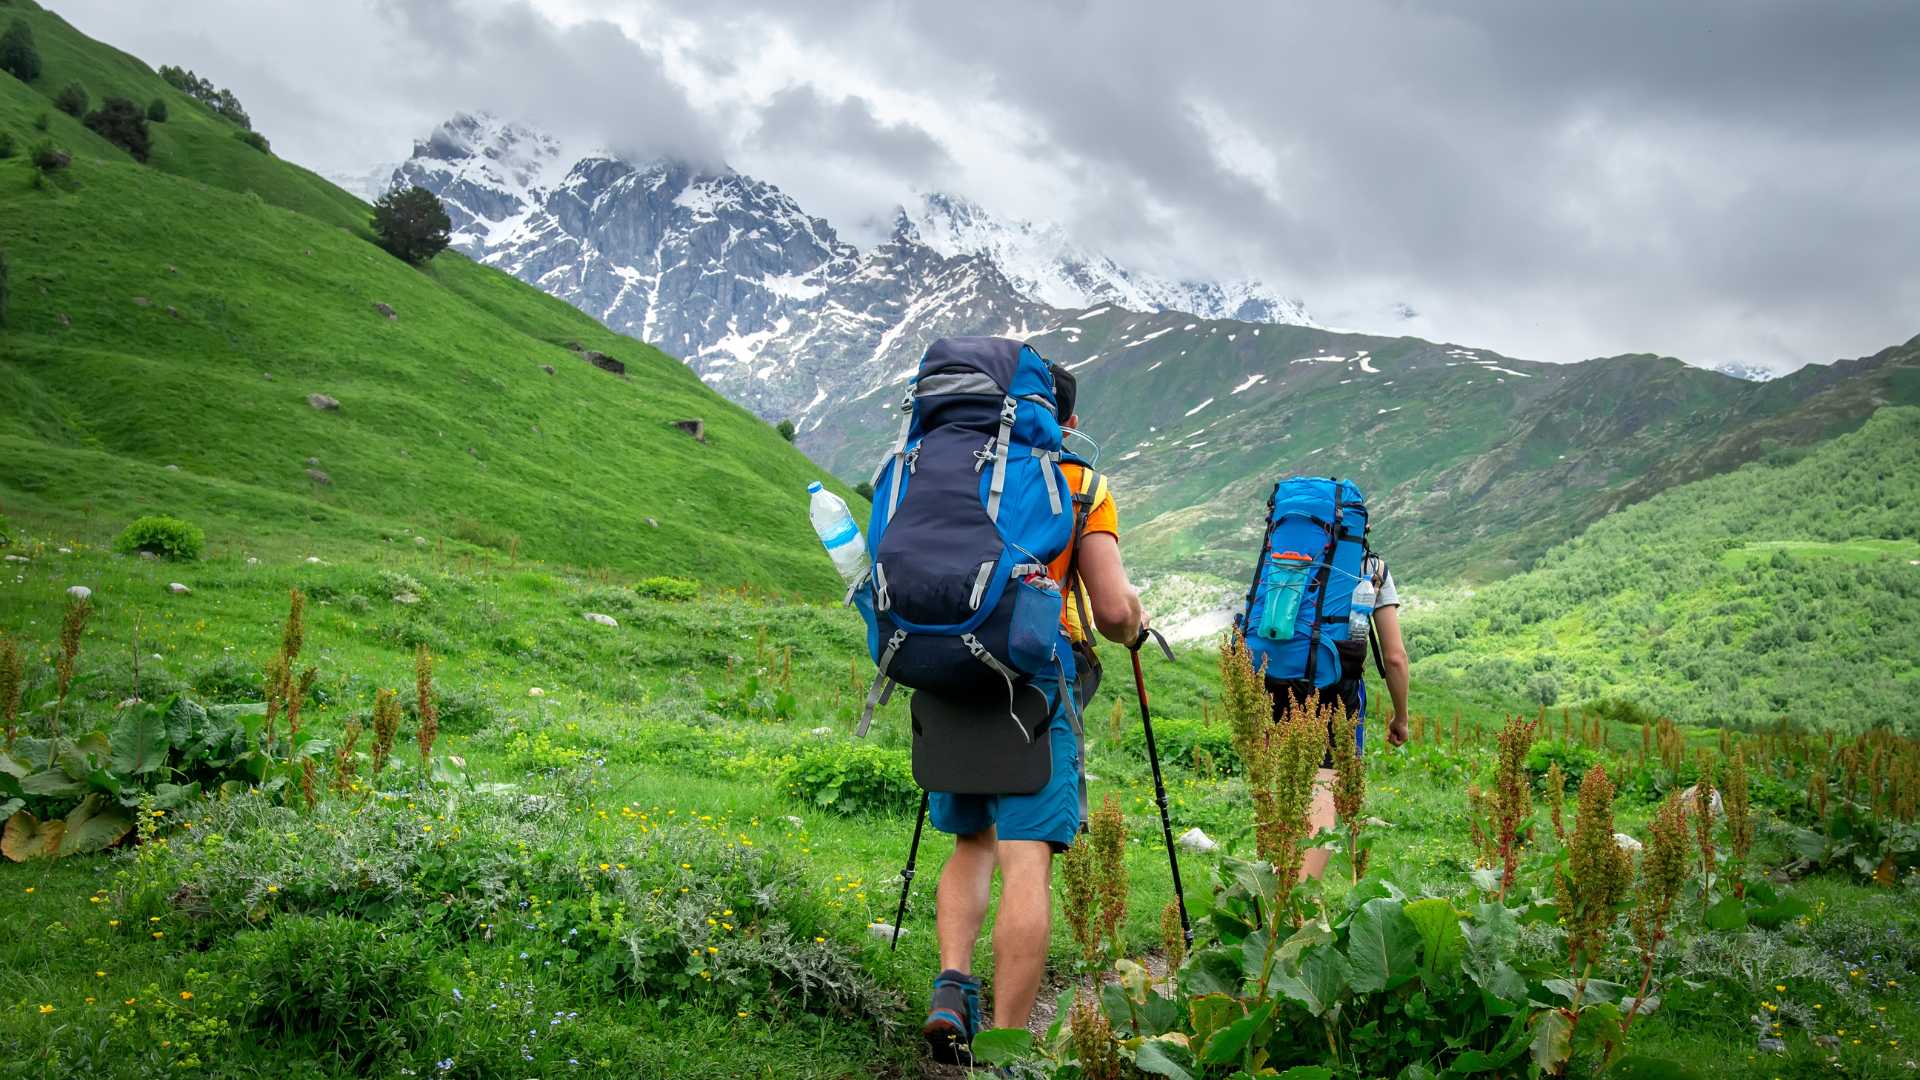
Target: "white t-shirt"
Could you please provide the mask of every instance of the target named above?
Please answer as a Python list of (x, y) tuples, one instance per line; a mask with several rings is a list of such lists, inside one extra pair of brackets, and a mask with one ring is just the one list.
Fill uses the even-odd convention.
[(1372, 555), (1363, 566), (1363, 577), (1379, 577), (1381, 581), (1373, 606), (1374, 610), (1387, 607), (1396, 607), (1400, 605), (1396, 586), (1390, 570), (1378, 555)]

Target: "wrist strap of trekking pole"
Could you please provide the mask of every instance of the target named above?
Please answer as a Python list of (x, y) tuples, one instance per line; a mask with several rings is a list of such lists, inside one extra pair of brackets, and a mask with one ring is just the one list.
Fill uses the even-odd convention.
[(1137, 653), (1150, 639), (1157, 643), (1161, 651), (1169, 662), (1173, 662), (1175, 658), (1173, 652), (1165, 638), (1158, 629), (1150, 627), (1143, 627), (1137, 639), (1129, 646), (1130, 650)]

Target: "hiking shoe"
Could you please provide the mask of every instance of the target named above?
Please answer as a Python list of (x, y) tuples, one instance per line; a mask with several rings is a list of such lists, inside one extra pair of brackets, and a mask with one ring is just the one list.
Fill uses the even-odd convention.
[(935, 1061), (947, 1064), (962, 1065), (971, 1063), (971, 1040), (982, 1025), (979, 998), (980, 986), (977, 980), (957, 970), (947, 969), (934, 979), (929, 1013), (922, 1030), (931, 1056)]

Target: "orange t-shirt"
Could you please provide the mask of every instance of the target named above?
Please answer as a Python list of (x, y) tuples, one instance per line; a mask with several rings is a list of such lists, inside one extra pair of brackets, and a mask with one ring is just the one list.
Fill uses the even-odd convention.
[[(1062, 467), (1070, 490), (1078, 494), (1090, 478), (1094, 478), (1093, 502), (1085, 523), (1080, 532), (1081, 537), (1101, 532), (1118, 538), (1117, 510), (1105, 478), (1076, 463), (1063, 462)], [(1049, 575), (1061, 583), (1064, 596), (1062, 623), (1070, 641), (1086, 641), (1088, 636), (1081, 626), (1078, 598), (1076, 594), (1077, 583), (1065, 581), (1072, 552), (1071, 547), (1049, 565)]]

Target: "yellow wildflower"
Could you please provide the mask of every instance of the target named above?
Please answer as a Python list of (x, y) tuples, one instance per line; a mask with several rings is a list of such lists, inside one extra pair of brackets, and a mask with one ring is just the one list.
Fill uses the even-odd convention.
[(51, 1004), (43, 1004), (39, 1006), (39, 1013), (43, 1015), (52, 1014), (55, 1010), (55, 1006)]

